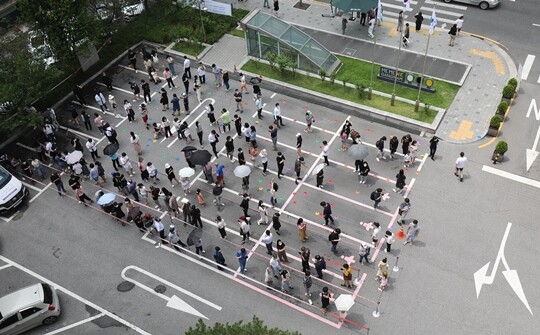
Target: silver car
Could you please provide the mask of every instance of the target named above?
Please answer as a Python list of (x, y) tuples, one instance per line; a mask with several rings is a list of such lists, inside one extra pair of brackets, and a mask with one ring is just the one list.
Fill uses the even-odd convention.
[(60, 311), (60, 307), (58, 295), (53, 287), (45, 283), (38, 283), (18, 290), (0, 298), (0, 335), (15, 335), (20, 334), (41, 325), (49, 325), (57, 321)]
[(500, 1), (501, 0), (444, 0), (444, 2), (449, 3), (454, 1), (456, 2), (474, 5), (476, 5), (480, 8), (484, 10), (491, 8), (497, 7), (499, 5)]

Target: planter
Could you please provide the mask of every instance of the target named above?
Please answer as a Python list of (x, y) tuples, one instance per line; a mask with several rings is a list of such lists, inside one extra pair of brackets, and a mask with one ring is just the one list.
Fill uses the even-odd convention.
[(490, 127), (488, 129), (487, 135), (490, 136), (494, 137), (497, 136), (498, 132), (498, 128)]

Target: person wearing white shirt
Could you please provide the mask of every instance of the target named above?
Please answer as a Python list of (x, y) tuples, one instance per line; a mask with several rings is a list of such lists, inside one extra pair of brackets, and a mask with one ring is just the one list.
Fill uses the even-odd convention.
[(275, 104), (274, 113), (274, 117), (275, 123), (278, 127), (283, 126), (281, 109), (279, 103), (277, 103)]
[(259, 119), (261, 119), (263, 118), (262, 113), (264, 106), (261, 95), (256, 97), (255, 103), (257, 111), (257, 115)]
[(460, 16), (458, 19), (457, 18), (455, 22), (457, 29), (457, 36), (459, 36), (461, 30), (464, 22), (464, 16)]
[(120, 163), (126, 171), (129, 171), (131, 177), (135, 174), (133, 170), (133, 168), (129, 158), (125, 152), (123, 154), (122, 152), (120, 159)]
[(269, 255), (273, 255), (273, 246), (272, 248), (273, 240), (273, 236), (270, 230), (266, 230), (264, 236), (263, 234), (262, 242), (265, 243), (267, 250), (267, 254)]
[(240, 232), (243, 238), (241, 244), (245, 244), (246, 240), (248, 240), (250, 237), (250, 226), (247, 221), (247, 218), (243, 216), (241, 216), (238, 221), (238, 223), (240, 227)]
[(330, 148), (330, 147), (327, 141), (326, 140), (322, 142), (323, 146), (322, 147), (321, 146), (323, 155), (324, 159), (324, 162), (326, 166), (329, 166), (328, 156)]
[(269, 264), (271, 268), (275, 278), (280, 278), (278, 277), (282, 269), (281, 265), (279, 261), (276, 257), (277, 256), (273, 255), (269, 262)]
[(188, 56), (184, 56), (184, 61), (183, 65), (184, 69), (184, 74), (188, 77), (186, 78), (191, 79), (191, 72), (190, 68), (191, 64), (190, 60), (186, 57)]
[(217, 216), (215, 222), (216, 220), (217, 227), (219, 232), (222, 239), (226, 239), (227, 234), (225, 229), (226, 225), (225, 221), (223, 220), (221, 216)]
[(164, 225), (159, 217), (155, 217), (157, 218), (154, 218), (153, 226), (157, 233), (158, 232), (159, 234), (161, 239), (162, 239), (161, 243), (165, 244), (169, 244), (165, 241), (164, 241), (166, 238), (164, 229), (165, 229)]
[(96, 102), (99, 106), (102, 111), (102, 112), (109, 111), (109, 110), (107, 106), (107, 101), (104, 96), (101, 92), (96, 92), (95, 96), (95, 100)]
[(90, 137), (86, 143), (86, 146), (89, 151), (91, 154), (91, 156), (94, 160), (100, 158), (99, 154), (98, 156), (97, 145), (96, 147), (97, 143), (91, 138)]
[(467, 163), (467, 159), (465, 156), (464, 152), (461, 152), (460, 155), (461, 156), (457, 158), (455, 164), (455, 176), (460, 178), (460, 182), (463, 182), (463, 171), (466, 161)]

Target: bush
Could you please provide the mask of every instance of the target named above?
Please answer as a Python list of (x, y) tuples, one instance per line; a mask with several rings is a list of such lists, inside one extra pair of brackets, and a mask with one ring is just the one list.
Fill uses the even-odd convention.
[(276, 63), (279, 70), (282, 74), (283, 74), (289, 65), (290, 61), (289, 57), (280, 55), (276, 57)]
[(321, 67), (321, 69), (320, 67), (318, 73), (322, 81), (325, 81), (326, 77), (326, 71), (325, 69)]
[(511, 99), (513, 96), (515, 92), (516, 87), (509, 84), (508, 84), (504, 87), (503, 92), (503, 97), (507, 99)]
[(330, 79), (331, 84), (334, 84), (335, 82), (335, 78), (336, 80), (337, 75), (336, 71), (333, 71), (330, 75), (329, 79)]
[(518, 83), (516, 78), (511, 78), (509, 79), (507, 84), (514, 86), (515, 88), (517, 87), (517, 83)]
[(276, 64), (277, 54), (273, 53), (268, 53), (266, 56), (266, 60), (268, 61), (271, 68), (275, 68)]
[(491, 118), (490, 123), (490, 127), (492, 128), (496, 128), (498, 129), (500, 125), (501, 121), (501, 117), (499, 115), (495, 115)]
[(496, 146), (494, 151), (495, 151), (496, 154), (504, 155), (508, 150), (508, 146), (507, 142), (503, 141), (499, 141)]
[(501, 101), (497, 108), (497, 113), (499, 113), (504, 114), (506, 111), (508, 107), (508, 103), (505, 101)]

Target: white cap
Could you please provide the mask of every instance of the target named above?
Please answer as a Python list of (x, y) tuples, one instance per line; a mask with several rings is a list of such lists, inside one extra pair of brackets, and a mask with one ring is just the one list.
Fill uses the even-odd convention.
[(170, 166), (167, 162), (165, 165), (166, 170), (168, 168), (170, 168)]
[(300, 137), (301, 135), (301, 133), (297, 133), (296, 136), (296, 137)]

